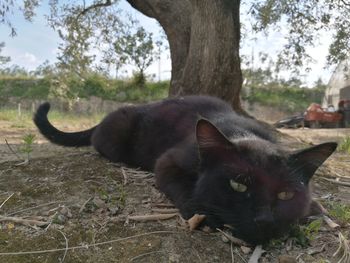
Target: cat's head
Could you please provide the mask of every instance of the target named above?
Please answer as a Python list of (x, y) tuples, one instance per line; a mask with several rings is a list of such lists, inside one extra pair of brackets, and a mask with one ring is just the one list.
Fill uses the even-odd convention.
[(317, 169), (336, 149), (337, 143), (326, 143), (295, 152), (288, 152), (283, 150), (275, 144), (251, 135), (241, 138), (228, 138), (223, 134), (210, 122), (202, 119), (198, 121), (196, 131), (197, 140), (200, 156), (200, 175), (196, 187), (193, 198), (197, 213), (207, 214), (207, 225), (217, 227), (227, 224), (232, 226), (234, 235), (252, 243), (263, 243), (274, 237), (278, 236), (286, 230), (290, 224), (305, 216), (308, 212), (311, 200), (309, 189), (309, 181)]

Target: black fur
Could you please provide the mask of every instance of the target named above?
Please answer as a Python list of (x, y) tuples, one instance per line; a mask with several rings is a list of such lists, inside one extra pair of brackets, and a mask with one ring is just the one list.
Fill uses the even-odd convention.
[[(74, 133), (65, 133), (58, 130), (49, 123), (47, 116), (49, 109), (49, 103), (41, 105), (34, 117), (34, 121), (43, 135), (54, 143), (66, 146), (83, 146), (92, 144), (96, 150), (111, 161), (125, 163), (155, 172), (157, 187), (171, 199), (184, 217), (189, 218), (197, 213), (206, 215), (205, 224), (211, 227), (221, 227), (225, 224), (231, 225), (236, 236), (252, 243), (264, 242), (285, 232), (290, 224), (305, 216), (308, 212), (311, 200), (308, 185), (310, 179), (315, 171), (336, 148), (336, 143), (326, 143), (298, 152), (291, 153), (283, 150), (277, 143), (269, 131), (254, 120), (237, 115), (228, 104), (216, 98), (203, 96), (188, 96), (140, 106), (123, 107), (108, 115), (100, 124), (86, 131)], [(291, 192), (295, 195), (289, 200), (282, 200), (276, 197), (282, 193)], [(233, 189), (230, 180), (247, 188), (242, 192)]]
[(61, 145), (74, 147), (87, 146), (91, 145), (91, 137), (96, 127), (94, 127), (88, 130), (81, 132), (68, 133), (60, 131), (51, 125), (47, 118), (47, 115), (50, 109), (50, 104), (46, 102), (40, 105), (35, 114), (33, 118), (34, 122), (41, 132), (47, 139), (56, 144)]

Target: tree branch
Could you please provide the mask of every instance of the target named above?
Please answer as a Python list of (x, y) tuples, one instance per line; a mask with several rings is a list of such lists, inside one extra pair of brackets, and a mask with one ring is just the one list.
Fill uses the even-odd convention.
[(340, 2), (344, 4), (345, 6), (350, 7), (350, 3), (348, 3), (344, 0), (340, 0)]
[(77, 15), (77, 19), (81, 16), (82, 16), (89, 12), (90, 10), (103, 7), (111, 6), (113, 4), (112, 0), (106, 0), (106, 2), (98, 3), (92, 5), (85, 8)]
[(127, 0), (127, 1), (131, 6), (145, 15), (149, 17), (157, 19), (156, 14), (157, 13), (152, 6), (148, 1), (141, 0)]

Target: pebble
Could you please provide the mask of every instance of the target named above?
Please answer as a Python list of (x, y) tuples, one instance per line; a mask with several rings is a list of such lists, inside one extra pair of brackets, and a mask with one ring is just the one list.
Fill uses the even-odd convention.
[(119, 207), (117, 206), (115, 207), (110, 207), (109, 209), (110, 213), (112, 216), (117, 215), (119, 211)]
[(278, 262), (281, 263), (297, 263), (297, 261), (294, 257), (286, 255), (282, 255), (278, 257)]
[(93, 202), (94, 205), (98, 208), (106, 208), (106, 204), (105, 201), (104, 201), (98, 197), (94, 197)]
[(58, 214), (55, 219), (54, 222), (58, 224), (65, 224), (66, 220), (67, 220), (66, 216), (62, 215), (63, 214)]
[(228, 243), (230, 240), (224, 235), (222, 235), (221, 238), (224, 243)]
[(246, 255), (251, 253), (252, 251), (253, 250), (249, 247), (241, 246), (240, 248), (245, 255), (246, 253)]
[(64, 206), (60, 209), (60, 213), (68, 218), (72, 218), (72, 214), (69, 209), (70, 208), (68, 208)]

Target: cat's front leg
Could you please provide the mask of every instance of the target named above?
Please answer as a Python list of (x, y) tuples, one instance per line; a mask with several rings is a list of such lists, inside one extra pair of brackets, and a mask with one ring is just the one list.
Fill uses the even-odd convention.
[(192, 154), (189, 149), (178, 147), (174, 147), (163, 154), (156, 162), (155, 169), (156, 185), (160, 191), (164, 193), (174, 204), (180, 211), (181, 215), (186, 219), (190, 218), (195, 212), (195, 207), (192, 203), (192, 196), (198, 175), (197, 176), (196, 168), (198, 160), (196, 154)]

